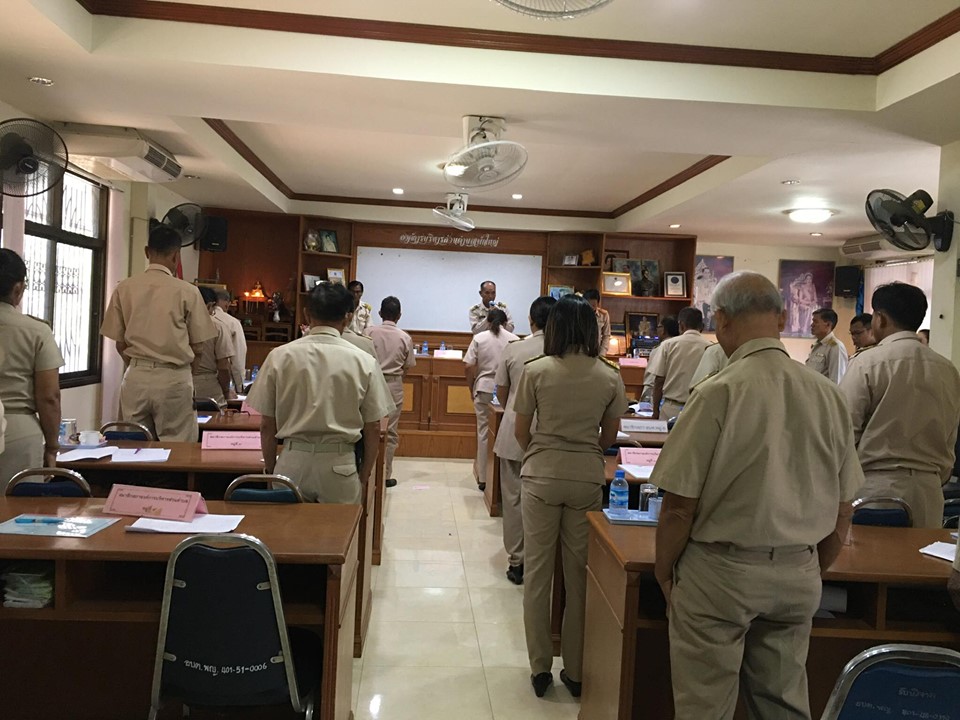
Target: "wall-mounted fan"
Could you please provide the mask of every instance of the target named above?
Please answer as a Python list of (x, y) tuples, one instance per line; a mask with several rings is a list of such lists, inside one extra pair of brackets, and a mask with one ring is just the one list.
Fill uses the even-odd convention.
[(182, 236), (182, 247), (190, 246), (202, 239), (207, 227), (206, 219), (202, 209), (199, 205), (192, 203), (183, 203), (168, 210), (159, 224), (165, 225), (174, 229)]
[(27, 118), (15, 118), (0, 123), (0, 194), (18, 197), (26, 197), (45, 193), (61, 182), (68, 164), (67, 148), (62, 138), (53, 128), (39, 121)]
[(444, 180), (462, 190), (489, 190), (506, 184), (518, 177), (525, 167), (528, 157), (526, 149), (518, 143), (499, 139), (506, 129), (504, 118), (466, 115), (463, 119), (465, 147), (453, 154), (443, 165)]
[(954, 222), (954, 214), (950, 211), (943, 211), (930, 218), (925, 217), (924, 213), (933, 205), (933, 199), (925, 190), (917, 190), (908, 197), (889, 189), (875, 189), (868, 194), (865, 204), (866, 215), (876, 230), (897, 247), (908, 252), (916, 252), (924, 249), (933, 241), (936, 251), (947, 251), (951, 244)]
[(433, 214), (441, 218), (448, 223), (459, 229), (469, 231), (475, 229), (475, 224), (471, 218), (465, 216), (467, 208), (468, 195), (463, 193), (447, 193), (446, 206), (439, 206), (433, 209)]
[(543, 19), (572, 19), (594, 11), (612, 2), (612, 0), (495, 0), (501, 5), (519, 13)]

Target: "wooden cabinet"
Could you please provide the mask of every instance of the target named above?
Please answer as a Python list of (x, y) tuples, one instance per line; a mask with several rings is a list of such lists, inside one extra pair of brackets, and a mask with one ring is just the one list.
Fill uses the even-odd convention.
[[(546, 265), (546, 293), (557, 297), (565, 293), (564, 288), (581, 293), (586, 290), (600, 288), (601, 256), (604, 235), (595, 233), (552, 233), (548, 235)], [(576, 258), (576, 264), (568, 264), (564, 262)]]
[[(308, 292), (314, 285), (306, 281), (310, 277), (323, 281), (340, 278), (345, 285), (353, 276), (353, 258), (352, 223), (346, 221), (302, 215), (299, 219), (299, 242), (296, 317), (298, 322), (305, 322), (303, 311)], [(319, 250), (307, 249), (307, 234), (316, 234)]]

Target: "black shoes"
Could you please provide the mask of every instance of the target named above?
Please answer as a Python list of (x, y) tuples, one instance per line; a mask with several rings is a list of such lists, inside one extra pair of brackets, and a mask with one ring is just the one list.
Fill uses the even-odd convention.
[(385, 487), (389, 488), (394, 487), (397, 485), (397, 480), (392, 478), (390, 478), (385, 480)]
[(509, 566), (506, 575), (507, 579), (512, 583), (516, 585), (523, 585), (523, 580), (524, 566), (522, 565)]
[(553, 677), (551, 672), (543, 672), (535, 675), (531, 675), (531, 683), (537, 697), (543, 697), (549, 687), (553, 682)]
[(566, 673), (565, 670), (561, 670), (560, 675), (560, 679), (567, 688), (572, 696), (576, 698), (580, 697), (582, 689), (582, 682), (573, 681)]

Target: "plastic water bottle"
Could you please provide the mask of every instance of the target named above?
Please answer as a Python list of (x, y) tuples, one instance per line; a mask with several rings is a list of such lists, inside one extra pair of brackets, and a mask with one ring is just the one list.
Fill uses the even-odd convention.
[(626, 514), (628, 509), (629, 497), (629, 487), (625, 477), (625, 471), (621, 469), (616, 470), (614, 479), (611, 483), (609, 490), (609, 501), (608, 506), (611, 512), (620, 515)]
[(429, 354), (429, 350), (428, 343), (426, 340), (424, 342), (423, 340), (421, 354), (425, 356)]
[(260, 365), (253, 365), (251, 373), (251, 382), (256, 380), (259, 370)]
[(440, 344), (440, 351), (445, 351), (446, 349), (445, 341), (442, 340)]

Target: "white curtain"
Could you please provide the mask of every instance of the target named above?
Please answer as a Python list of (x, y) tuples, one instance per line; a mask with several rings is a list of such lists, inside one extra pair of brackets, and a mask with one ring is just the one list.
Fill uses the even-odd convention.
[(926, 296), (928, 304), (927, 313), (920, 328), (929, 328), (931, 320), (930, 309), (932, 305), (933, 275), (934, 266), (933, 258), (915, 261), (901, 262), (894, 262), (866, 268), (864, 278), (864, 312), (873, 313), (871, 300), (874, 290), (881, 285), (893, 282), (903, 282), (919, 287)]

